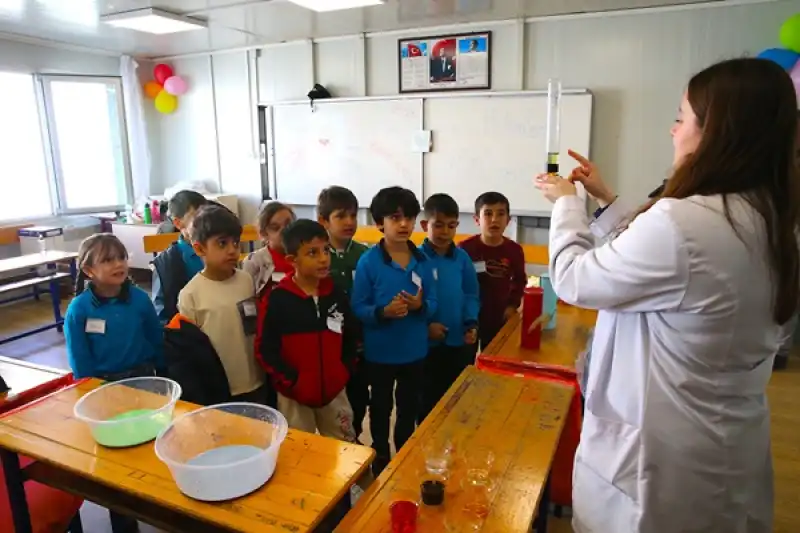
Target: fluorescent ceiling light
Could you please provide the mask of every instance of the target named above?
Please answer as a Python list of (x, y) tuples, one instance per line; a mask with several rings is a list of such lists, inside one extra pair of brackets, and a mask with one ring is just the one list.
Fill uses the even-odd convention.
[(289, 0), (290, 2), (309, 9), (320, 12), (356, 8), (380, 5), (384, 4), (386, 0)]
[(101, 15), (100, 20), (113, 26), (154, 34), (167, 34), (200, 29), (207, 27), (206, 21), (175, 14), (155, 8), (146, 8), (123, 12)]

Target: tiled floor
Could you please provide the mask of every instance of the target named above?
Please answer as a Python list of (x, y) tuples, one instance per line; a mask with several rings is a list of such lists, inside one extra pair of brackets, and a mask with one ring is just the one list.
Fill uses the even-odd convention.
[[(800, 492), (797, 488), (800, 484), (800, 377), (800, 358), (794, 357), (788, 370), (774, 374), (769, 389), (769, 398), (772, 411), (773, 448), (776, 476), (776, 509), (774, 533), (797, 533), (800, 529)], [(13, 343), (0, 345), (0, 355), (21, 359), (34, 363), (61, 368), (68, 368), (63, 336), (53, 329)], [(52, 317), (49, 301), (17, 303), (12, 306), (0, 306), (0, 339), (13, 332), (43, 324)], [(111, 533), (107, 511), (88, 502), (82, 510), (85, 533)], [(550, 519), (549, 533), (568, 533), (572, 531), (567, 519)], [(143, 525), (141, 533), (157, 533), (156, 529)], [(362, 436), (362, 441), (370, 442), (369, 434)]]

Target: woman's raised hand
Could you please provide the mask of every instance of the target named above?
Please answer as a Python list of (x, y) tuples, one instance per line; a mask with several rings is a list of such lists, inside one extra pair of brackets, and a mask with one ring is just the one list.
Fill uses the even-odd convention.
[(581, 182), (589, 195), (596, 200), (602, 208), (613, 202), (616, 196), (603, 180), (600, 172), (595, 164), (580, 154), (572, 150), (568, 150), (568, 154), (580, 164), (573, 169), (568, 179), (572, 182)]

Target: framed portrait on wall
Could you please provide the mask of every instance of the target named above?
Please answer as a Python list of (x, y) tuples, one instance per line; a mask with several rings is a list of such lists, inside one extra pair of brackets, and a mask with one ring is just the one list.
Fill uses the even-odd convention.
[(491, 89), (491, 31), (451, 35), (447, 35), (398, 40), (399, 93)]

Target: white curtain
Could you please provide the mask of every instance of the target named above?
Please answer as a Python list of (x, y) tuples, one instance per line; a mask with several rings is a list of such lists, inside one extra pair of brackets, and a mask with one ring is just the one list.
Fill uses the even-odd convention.
[(137, 203), (147, 197), (150, 193), (151, 156), (148, 145), (143, 104), (144, 99), (141, 85), (137, 73), (138, 64), (131, 56), (121, 56), (121, 70), (130, 157), (133, 186), (133, 202)]

